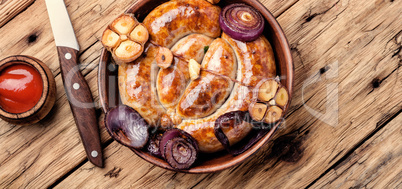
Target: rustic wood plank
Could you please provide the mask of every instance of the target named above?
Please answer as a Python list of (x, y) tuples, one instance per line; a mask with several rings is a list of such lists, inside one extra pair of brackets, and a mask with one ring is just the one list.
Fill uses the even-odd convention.
[[(86, 159), (85, 152), (68, 105), (60, 75), (56, 77), (56, 83), (58, 92), (57, 99), (55, 106), (52, 110), (52, 113), (38, 124), (23, 127), (8, 125), (10, 129), (6, 129), (6, 124), (2, 122), (1, 129), (3, 131), (0, 140), (2, 152), (0, 156), (1, 161), (0, 166), (0, 188), (7, 186), (13, 187), (22, 186), (30, 187), (41, 186), (47, 186), (63, 175), (78, 164)], [(97, 74), (94, 70), (85, 77), (91, 87), (92, 94), (96, 94)], [(101, 133), (102, 143), (106, 142), (110, 137), (102, 126)], [(98, 100), (98, 96), (94, 95), (95, 100)]]
[[(40, 59), (49, 66), (55, 76), (58, 94), (56, 103), (49, 116), (39, 123), (25, 127), (21, 127), (9, 124), (4, 121), (0, 121), (0, 188), (7, 188), (26, 187), (30, 188), (47, 187), (85, 160), (86, 156), (68, 105), (61, 79), (57, 54), (44, 1), (36, 1), (29, 8), (0, 28), (0, 59), (16, 54), (24, 54), (33, 56)], [(120, 0), (114, 1), (77, 0), (79, 1), (65, 0), (81, 49), (80, 63), (83, 67), (82, 72), (87, 80), (96, 102), (98, 102), (97, 85), (97, 67), (102, 46), (99, 42), (100, 36), (107, 24), (123, 12), (133, 1)], [(292, 1), (266, 2), (266, 6), (276, 15), (284, 11), (284, 7), (288, 7), (297, 0)], [(110, 137), (102, 125), (100, 125), (102, 142), (110, 141)], [(138, 164), (150, 165), (141, 160), (137, 160)], [(133, 157), (133, 153), (126, 153)], [(101, 107), (97, 103), (97, 108)]]
[(20, 13), (22, 11), (32, 4), (35, 0), (0, 0), (0, 28), (10, 20)]
[[(0, 56), (3, 58), (9, 54), (19, 53), (24, 54), (30, 54), (43, 60), (52, 69), (56, 79), (58, 95), (56, 103), (50, 115), (44, 120), (37, 124), (25, 127), (14, 126), (2, 121), (0, 123), (0, 141), (1, 145), (0, 166), (0, 188), (7, 187), (28, 187), (49, 186), (56, 180), (65, 174), (81, 162), (85, 160), (86, 156), (77, 131), (64, 91), (63, 85), (59, 74), (57, 55), (49, 23), (41, 21), (47, 20), (47, 13), (44, 1), (37, 1), (29, 10), (20, 15), (27, 20), (17, 18), (12, 20), (0, 30), (0, 34), (17, 29), (18, 35), (11, 31), (9, 35), (2, 35), (2, 46), (13, 46), (0, 49)], [(80, 59), (82, 64), (87, 66), (83, 73), (88, 81), (93, 95), (97, 102), (97, 73), (96, 68), (101, 47), (100, 43), (93, 45), (97, 40), (94, 36), (93, 42), (89, 41), (83, 45), (80, 41), (81, 47), (92, 47), (81, 55)], [(108, 19), (105, 17), (88, 14), (81, 17), (92, 21), (85, 27), (98, 26), (100, 31), (104, 26), (98, 24), (109, 21), (94, 21), (92, 16), (98, 19)], [(117, 6), (128, 6), (131, 2), (116, 1), (115, 4), (96, 4), (108, 8), (103, 10), (104, 12), (117, 11)], [(40, 27), (35, 34), (36, 40), (29, 42), (29, 38), (30, 34), (26, 36), (24, 31), (28, 31), (40, 22), (44, 28)], [(104, 142), (110, 139), (110, 137), (103, 128), (101, 135)], [(35, 19), (31, 20), (31, 14), (39, 16)], [(13, 37), (16, 42), (11, 43), (10, 36)], [(88, 35), (92, 35), (92, 31), (87, 29)], [(124, 7), (119, 9), (124, 12)], [(86, 1), (80, 1), (82, 5)], [(31, 25), (32, 21), (36, 24)], [(89, 12), (84, 9), (83, 12)]]
[(300, 0), (278, 0), (274, 1), (266, 0), (257, 0), (260, 2), (276, 17), (277, 17), (280, 15), (292, 6), (297, 2)]
[(360, 147), (350, 156), (343, 162), (329, 172), (311, 187), (314, 188), (382, 188), (400, 188), (402, 177), (402, 145), (401, 141), (402, 135), (401, 129), (402, 115), (399, 115)]
[[(366, 1), (351, 0), (347, 1), (337, 1), (329, 0), (315, 1), (301, 0), (279, 16), (278, 20), (286, 32), (293, 51), (296, 72), (295, 93), (290, 113), (285, 126), (280, 129), (273, 141), (252, 158), (240, 165), (218, 173), (197, 175), (183, 174), (164, 170), (146, 163), (138, 163), (140, 158), (133, 156), (131, 151), (114, 142), (104, 150), (107, 155), (106, 169), (88, 169), (92, 167), (88, 162), (61, 182), (57, 187), (80, 187), (89, 188), (95, 184), (99, 187), (151, 187), (186, 188), (190, 187), (205, 188), (219, 187), (232, 188), (250, 187), (255, 188), (299, 188), (306, 187), (369, 135), (376, 130), (376, 127), (400, 111), (402, 107), (401, 70), (401, 34), (400, 23), (402, 14), (394, 14), (402, 12), (402, 1), (389, 2), (372, 0)], [(337, 121), (338, 123), (332, 126), (318, 119), (307, 111), (303, 103), (319, 111), (327, 111), (327, 107), (339, 105), (338, 112), (330, 112), (328, 117), (323, 116), (319, 118), (332, 118), (326, 122)], [(333, 82), (339, 91), (338, 101), (333, 101), (337, 94), (330, 90), (330, 98), (326, 100), (326, 90)], [(316, 84), (307, 86), (303, 92), (303, 85), (309, 77), (318, 80)], [(399, 147), (392, 142), (388, 148)], [(392, 162), (400, 160), (391, 158)]]

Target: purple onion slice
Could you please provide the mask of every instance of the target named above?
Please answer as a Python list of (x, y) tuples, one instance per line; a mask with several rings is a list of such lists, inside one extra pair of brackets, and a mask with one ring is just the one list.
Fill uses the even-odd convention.
[(244, 4), (237, 3), (231, 4), (223, 8), (220, 15), (219, 20), (220, 26), (224, 32), (234, 39), (242, 41), (253, 41), (257, 39), (262, 33), (264, 29), (265, 22), (263, 17), (257, 10), (250, 6)]
[(170, 129), (166, 131), (165, 132), (162, 137), (160, 141), (160, 146), (159, 144), (160, 150), (161, 154), (162, 152), (162, 157), (164, 157), (164, 152), (163, 154), (165, 146), (168, 141), (174, 138), (179, 137), (182, 135), (180, 130), (178, 129)]
[(146, 144), (149, 136), (148, 129), (149, 126), (146, 121), (142, 118), (140, 114), (133, 109), (125, 105), (120, 105), (111, 109), (107, 113), (105, 117), (105, 125), (109, 133), (115, 140), (124, 145), (130, 147), (137, 149), (143, 148)]
[(198, 152), (191, 142), (185, 139), (180, 137), (176, 137), (168, 141), (165, 146), (164, 150), (164, 155), (165, 159), (171, 167), (172, 167), (176, 169), (186, 169), (190, 168), (197, 158), (198, 156)]
[(195, 139), (189, 134), (182, 130), (175, 128), (166, 131), (163, 135), (160, 141), (160, 152), (162, 152), (162, 155), (168, 163), (171, 166), (176, 169), (188, 169), (194, 163), (198, 156), (199, 148), (198, 150), (198, 145)]

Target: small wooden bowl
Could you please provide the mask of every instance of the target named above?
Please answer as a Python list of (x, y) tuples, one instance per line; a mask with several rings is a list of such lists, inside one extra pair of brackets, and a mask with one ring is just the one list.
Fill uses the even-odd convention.
[(22, 113), (10, 113), (6, 111), (0, 107), (0, 117), (4, 120), (14, 124), (23, 125), (27, 125), (31, 124), (36, 123), (45, 117), (49, 112), (52, 108), (55, 102), (56, 98), (56, 86), (53, 74), (47, 66), (47, 65), (37, 59), (33, 57), (21, 55), (14, 55), (6, 58), (0, 61), (0, 72), (7, 67), (16, 64), (25, 64), (33, 67), (39, 72), (43, 82), (43, 88), (42, 95), (38, 102), (34, 107), (27, 111)]
[[(294, 68), (291, 53), (288, 42), (283, 31), (273, 15), (259, 2), (256, 0), (223, 0), (218, 4), (221, 8), (228, 4), (237, 3), (245, 3), (257, 9), (262, 14), (266, 21), (264, 32), (265, 37), (269, 40), (273, 47), (275, 56), (278, 75), (280, 75), (282, 84), (289, 90), (289, 99), (291, 99), (292, 95), (294, 76)], [(208, 155), (199, 159), (194, 166), (187, 170), (174, 170), (163, 160), (153, 156), (144, 151), (132, 149), (135, 153), (145, 160), (160, 167), (175, 171), (190, 173), (206, 173), (220, 171), (236, 165), (244, 161), (258, 151), (263, 145), (267, 143), (274, 133), (279, 125), (277, 124), (262, 138), (255, 144), (245, 152), (237, 156), (233, 156), (224, 152), (220, 152)], [(112, 107), (116, 106), (120, 103), (119, 99), (117, 77), (117, 66), (112, 63), (110, 53), (105, 49), (103, 49), (100, 60), (98, 76), (99, 96), (104, 111), (107, 112)], [(158, 1), (154, 0), (139, 0), (127, 9), (125, 13), (134, 13), (134, 14), (140, 22), (145, 18), (148, 13), (159, 5), (167, 1), (167, 0)], [(287, 106), (284, 112), (286, 112), (289, 106)]]

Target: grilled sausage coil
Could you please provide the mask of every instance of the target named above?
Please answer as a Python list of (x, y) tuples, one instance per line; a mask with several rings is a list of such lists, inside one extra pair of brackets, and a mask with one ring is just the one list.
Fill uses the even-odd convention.
[[(260, 81), (274, 77), (276, 73), (275, 61), (272, 47), (264, 35), (251, 42), (244, 42), (233, 39), (224, 33), (221, 34), (218, 20), (220, 8), (202, 0), (172, 0), (157, 7), (145, 18), (143, 23), (149, 31), (151, 41), (145, 45), (144, 56), (131, 63), (125, 64), (119, 67), (119, 88), (122, 102), (136, 109), (150, 125), (159, 126), (161, 117), (173, 119), (174, 126), (191, 134), (197, 141), (201, 152), (210, 153), (222, 150), (222, 146), (214, 134), (214, 128), (215, 120), (221, 115), (228, 112), (237, 110), (246, 111), (253, 98), (253, 91)], [(244, 121), (242, 124), (223, 129), (231, 144), (237, 143), (251, 131), (252, 125)], [(171, 66), (165, 70), (156, 66), (155, 56), (160, 46), (170, 48), (175, 57)], [(191, 81), (189, 76), (187, 63), (189, 59), (194, 59), (201, 64), (201, 73), (198, 79)]]

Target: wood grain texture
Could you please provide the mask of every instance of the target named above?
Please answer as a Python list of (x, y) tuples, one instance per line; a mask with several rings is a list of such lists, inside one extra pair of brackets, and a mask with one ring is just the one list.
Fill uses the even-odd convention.
[[(340, 160), (358, 145), (380, 125), (400, 111), (402, 94), (400, 74), (401, 49), (399, 21), (402, 15), (393, 13), (401, 11), (401, 2), (375, 1), (316, 1), (300, 0), (277, 18), (284, 29), (292, 48), (295, 61), (296, 81), (294, 97), (286, 125), (277, 134), (273, 141), (252, 158), (237, 167), (217, 173), (193, 175), (170, 172), (151, 165), (138, 164), (138, 157), (133, 156), (129, 150), (124, 148), (116, 149), (116, 142), (104, 150), (107, 155), (106, 168), (87, 171), (91, 164), (87, 163), (73, 173), (58, 185), (61, 188), (72, 185), (76, 187), (89, 187), (96, 183), (100, 187), (113, 187), (122, 186), (127, 187), (206, 188), (220, 187), (231, 188), (243, 187), (262, 188), (304, 188), (322, 175), (329, 168)], [(324, 114), (314, 116), (307, 110), (306, 105)], [(340, 106), (332, 112), (326, 107)], [(312, 85), (306, 85), (306, 81), (317, 81)]]
[[(352, 0), (284, 1), (262, 1), (266, 7), (274, 13), (283, 28), (292, 47), (295, 64), (296, 79), (292, 106), (285, 125), (276, 135), (273, 142), (266, 146), (252, 158), (237, 167), (213, 174), (191, 175), (167, 171), (151, 165), (138, 157), (128, 149), (114, 142), (105, 148), (105, 169), (100, 169), (87, 162), (65, 178), (61, 178), (85, 160), (86, 156), (83, 148), (69, 108), (61, 79), (57, 55), (48, 19), (44, 1), (37, 1), (25, 11), (0, 28), (0, 59), (15, 54), (23, 54), (32, 55), (44, 61), (54, 73), (57, 87), (57, 101), (50, 115), (40, 122), (28, 128), (18, 127), (0, 120), (0, 188), (9, 188), (22, 187), (35, 188), (49, 186), (57, 180), (62, 179), (56, 186), (63, 188), (78, 186), (85, 188), (108, 188), (112, 187), (127, 188), (149, 187), (186, 188), (194, 186), (197, 188), (228, 187), (298, 188), (307, 186), (317, 179), (316, 185), (327, 182), (319, 180), (328, 178), (324, 173), (355, 148), (380, 125), (384, 124), (401, 109), (401, 60), (402, 56), (401, 49), (402, 32), (400, 26), (402, 1), (370, 0), (366, 1)], [(96, 68), (100, 54), (101, 45), (98, 40), (107, 24), (119, 15), (133, 2), (120, 0), (115, 1), (65, 0), (81, 47), (80, 61), (84, 65), (82, 72), (88, 82), (94, 98), (98, 101)], [(308, 112), (303, 103), (312, 108), (326, 113), (326, 87), (333, 82), (338, 89), (339, 118), (337, 126), (333, 127), (319, 120)], [(313, 85), (306, 86), (302, 94), (303, 83), (311, 76), (320, 80)], [(104, 128), (100, 124), (102, 142), (111, 141)], [(390, 180), (396, 177), (379, 174), (379, 178)], [(394, 148), (399, 147), (393, 142), (387, 144)], [(333, 63), (338, 60), (338, 73)], [(394, 155), (389, 162), (398, 162)], [(376, 154), (384, 153), (379, 150)], [(328, 175), (332, 175), (330, 169)]]
[(20, 13), (22, 11), (32, 4), (35, 0), (0, 0), (0, 28), (10, 20)]
[[(21, 13), (21, 17), (17, 17), (0, 29), (0, 33), (7, 33), (7, 35), (0, 35), (1, 41), (0, 55), (2, 58), (13, 54), (27, 54), (32, 55), (44, 61), (54, 73), (58, 92), (56, 103), (50, 114), (42, 121), (35, 125), (31, 125), (28, 129), (9, 124), (3, 121), (0, 122), (0, 142), (1, 146), (0, 165), (0, 188), (8, 187), (45, 187), (50, 185), (87, 158), (85, 154), (65, 93), (60, 74), (57, 52), (49, 22), (45, 22), (48, 18), (44, 1), (37, 1), (25, 12)], [(100, 20), (110, 18), (101, 16), (102, 12), (115, 17), (123, 12), (124, 8), (118, 9), (119, 6), (127, 7), (132, 2), (124, 1), (106, 2), (98, 4), (86, 1), (74, 1), (84, 7), (81, 17), (72, 14), (74, 28), (77, 20), (87, 20), (85, 28), (75, 30), (82, 49), (80, 59), (83, 74), (88, 82), (92, 94), (97, 102), (96, 69), (101, 45), (95, 36), (100, 36), (102, 31), (97, 35), (93, 33), (96, 25), (105, 23), (104, 26), (98, 25), (99, 29), (105, 27), (113, 18), (109, 20)], [(103, 143), (111, 138), (103, 129), (101, 135)], [(74, 12), (71, 6), (67, 6), (68, 12)], [(90, 12), (94, 5), (99, 8)], [(87, 40), (88, 36), (93, 38)], [(95, 21), (94, 18), (101, 19)]]
[(382, 129), (360, 147), (348, 158), (345, 161), (329, 171), (319, 182), (312, 186), (312, 188), (337, 188), (341, 187), (346, 188), (400, 188), (402, 179), (402, 145), (401, 141), (402, 135), (402, 130), (401, 126), (402, 120), (402, 115), (400, 114)]
[[(35, 1), (29, 8), (0, 28), (0, 59), (17, 54), (31, 55), (43, 61), (52, 71), (55, 77), (57, 90), (56, 103), (48, 116), (40, 122), (25, 128), (16, 126), (0, 120), (0, 188), (26, 187), (31, 188), (46, 187), (51, 185), (87, 158), (83, 147), (65, 94), (60, 72), (57, 53), (44, 1)], [(101, 111), (98, 103), (97, 80), (97, 67), (102, 46), (99, 40), (105, 27), (126, 9), (133, 1), (118, 0), (113, 1), (77, 0), (65, 0), (80, 47), (79, 61), (82, 65), (81, 72), (87, 80), (97, 107), (97, 116)], [(103, 144), (111, 139), (100, 120), (101, 138)], [(280, 8), (284, 4), (295, 1), (274, 1), (264, 4), (268, 7), (272, 6)], [(279, 15), (278, 9), (270, 9), (275, 16)], [(149, 166), (143, 160), (137, 162)]]

